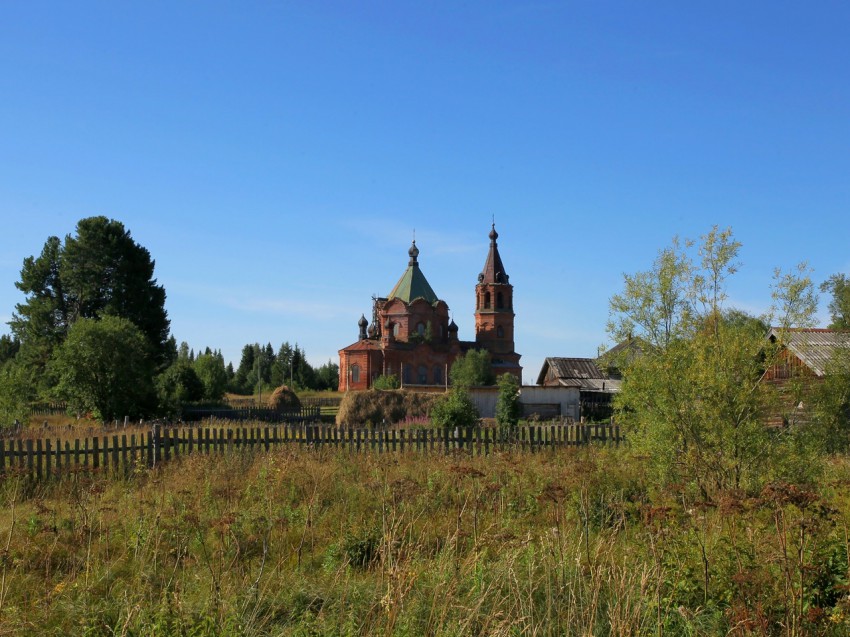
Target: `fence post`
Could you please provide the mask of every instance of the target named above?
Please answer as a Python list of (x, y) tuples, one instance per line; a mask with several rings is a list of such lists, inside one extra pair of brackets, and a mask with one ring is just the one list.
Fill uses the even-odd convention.
[[(55, 441), (56, 445), (55, 450), (55, 472), (57, 479), (61, 479), (62, 473), (62, 445), (61, 441), (58, 437)], [(67, 463), (67, 455), (66, 457), (66, 465)]]
[(36, 442), (36, 476), (39, 481), (43, 480), (43, 472), (42, 449), (42, 440), (38, 439)]
[(149, 439), (152, 455), (150, 452), (148, 457), (153, 459), (151, 466), (156, 466), (161, 460), (161, 451), (160, 440), (161, 426), (159, 423), (155, 423)]
[(120, 475), (119, 465), (119, 448), (118, 441), (119, 439), (117, 435), (112, 435), (112, 455), (113, 471), (113, 475), (117, 476)]

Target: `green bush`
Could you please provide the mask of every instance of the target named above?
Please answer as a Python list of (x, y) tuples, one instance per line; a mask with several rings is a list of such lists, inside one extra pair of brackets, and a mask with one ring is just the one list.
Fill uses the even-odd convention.
[(390, 374), (391, 375), (380, 375), (372, 382), (372, 389), (377, 390), (394, 390), (400, 388), (400, 382), (398, 376)]
[(494, 384), (495, 378), (491, 368), (490, 354), (485, 350), (469, 350), (466, 354), (456, 359), (453, 364), (450, 371), (450, 380), (452, 385), (465, 388), (477, 386), (488, 386)]
[(446, 394), (442, 395), (431, 410), (431, 419), (433, 424), (439, 427), (466, 427), (475, 425), (480, 417), (478, 410), (467, 393), (462, 389), (456, 387)]
[(514, 375), (507, 373), (500, 375), (497, 382), (499, 389), (499, 393), (496, 408), (496, 423), (501, 426), (516, 427), (518, 423), (521, 413), (521, 406), (519, 398), (519, 394), (520, 390), (519, 383)]

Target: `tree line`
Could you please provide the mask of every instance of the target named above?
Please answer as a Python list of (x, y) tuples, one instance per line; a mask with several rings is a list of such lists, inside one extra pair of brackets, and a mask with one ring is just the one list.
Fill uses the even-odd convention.
[(337, 390), (339, 382), (339, 366), (330, 360), (317, 368), (312, 367), (306, 359), (305, 352), (297, 343), (293, 346), (288, 342), (283, 342), (276, 352), (270, 342), (263, 346), (257, 343), (243, 345), (239, 366), (234, 370), (231, 364), (227, 368), (230, 392), (248, 394), (255, 391), (285, 385), (297, 390)]
[(39, 255), (25, 257), (17, 286), (26, 298), (16, 306), (9, 324), (11, 334), (0, 336), (0, 425), (27, 418), (29, 403), (38, 400), (66, 402), (71, 411), (105, 420), (174, 413), (185, 402), (221, 399), (226, 391), (251, 394), (254, 390), (284, 384), (288, 377), (297, 389), (336, 389), (337, 366), (329, 362), (316, 370), (308, 364), (303, 349), (284, 343), (276, 354), (270, 345), (245, 345), (238, 369), (226, 364), (220, 351), (207, 347), (197, 355), (183, 342), (178, 348), (165, 307), (166, 293), (154, 276), (155, 263), (148, 250), (136, 242), (121, 222), (101, 216), (80, 219), (72, 235), (48, 237)]

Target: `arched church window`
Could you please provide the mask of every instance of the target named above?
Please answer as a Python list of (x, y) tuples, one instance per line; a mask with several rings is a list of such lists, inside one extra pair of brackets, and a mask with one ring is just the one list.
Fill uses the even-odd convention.
[(489, 309), (491, 305), (491, 297), (490, 292), (485, 292), (484, 301), (484, 305), (485, 309)]
[(497, 327), (497, 329), (496, 333), (498, 338), (503, 338), (504, 336), (504, 330), (502, 326), (501, 325)]
[(420, 384), (427, 384), (427, 367), (423, 365), (420, 365), (417, 370), (418, 382)]
[(501, 310), (504, 306), (503, 301), (503, 296), (502, 292), (498, 292), (497, 295), (497, 308)]
[(416, 327), (417, 332), (420, 336), (424, 336), (425, 334), (426, 328), (424, 324), (425, 323), (419, 322)]
[(435, 365), (432, 370), (433, 378), (433, 383), (436, 385), (443, 384), (443, 368), (439, 365)]
[(402, 364), (403, 371), (402, 376), (404, 384), (412, 384), (412, 374), (411, 370), (412, 366), (408, 364)]
[(360, 383), (360, 368), (358, 364), (353, 364), (350, 369), (351, 377), (351, 383)]
[(393, 323), (392, 332), (394, 337), (398, 337), (400, 328), (398, 323)]

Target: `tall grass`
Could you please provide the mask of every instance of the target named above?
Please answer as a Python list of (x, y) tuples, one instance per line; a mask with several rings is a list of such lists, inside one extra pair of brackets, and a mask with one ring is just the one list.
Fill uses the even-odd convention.
[(690, 501), (684, 491), (657, 491), (643, 480), (641, 462), (623, 450), (584, 449), (535, 454), (497, 454), (489, 457), (349, 454), (284, 448), (266, 454), (194, 455), (120, 481), (82, 472), (56, 485), (30, 485), (12, 477), (0, 484), (0, 634), (83, 635), (447, 635), (848, 634), (847, 526), (850, 504), (844, 485), (850, 473), (846, 462), (833, 463), (833, 481), (816, 491), (780, 484), (761, 494), (729, 493), (712, 503)]

